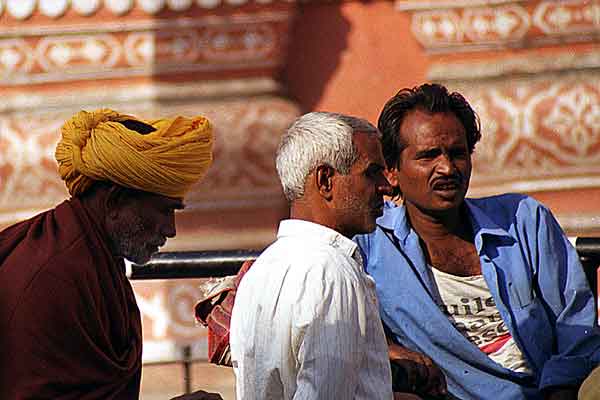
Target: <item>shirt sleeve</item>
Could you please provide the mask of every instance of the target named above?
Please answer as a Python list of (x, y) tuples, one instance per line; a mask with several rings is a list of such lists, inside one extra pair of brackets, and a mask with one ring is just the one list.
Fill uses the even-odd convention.
[(548, 209), (540, 205), (537, 217), (538, 276), (536, 280), (550, 318), (554, 324), (555, 352), (544, 365), (541, 373), (540, 388), (555, 386), (580, 384), (591, 371), (600, 361), (600, 332), (596, 321), (597, 317), (595, 300), (589, 286), (577, 253)]
[(354, 399), (358, 384), (359, 368), (365, 351), (366, 319), (365, 292), (355, 279), (344, 275), (338, 264), (326, 269), (320, 267), (312, 268), (307, 274), (304, 291), (295, 310), (293, 332), (294, 348), (298, 350), (296, 357), (298, 363), (297, 386), (293, 400), (324, 400), (337, 398), (344, 399)]

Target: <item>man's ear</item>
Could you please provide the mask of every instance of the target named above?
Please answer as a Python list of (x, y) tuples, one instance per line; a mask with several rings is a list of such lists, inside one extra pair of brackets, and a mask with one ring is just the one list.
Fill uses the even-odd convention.
[(335, 174), (335, 169), (328, 165), (319, 165), (315, 170), (315, 177), (316, 185), (318, 192), (324, 199), (329, 200), (333, 197), (333, 178)]
[(384, 171), (384, 174), (391, 186), (395, 188), (399, 187), (399, 183), (398, 172), (399, 174), (397, 167), (391, 167), (393, 168), (389, 168)]
[(386, 178), (390, 184), (392, 188), (392, 192), (391, 197), (394, 200), (400, 200), (402, 197), (402, 192), (399, 183), (399, 175), (398, 177), (399, 172), (397, 167), (393, 167), (385, 170), (384, 174)]

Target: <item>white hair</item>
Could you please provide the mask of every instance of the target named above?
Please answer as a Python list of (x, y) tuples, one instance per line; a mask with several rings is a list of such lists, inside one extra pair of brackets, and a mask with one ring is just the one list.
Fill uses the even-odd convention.
[(353, 133), (360, 132), (378, 134), (378, 130), (366, 120), (341, 114), (325, 112), (311, 112), (296, 119), (283, 135), (276, 153), (276, 168), (286, 197), (290, 202), (300, 198), (304, 195), (304, 187), (307, 176), (319, 165), (326, 164), (334, 168), (341, 174), (348, 174), (351, 167), (358, 158), (358, 153), (353, 143)]

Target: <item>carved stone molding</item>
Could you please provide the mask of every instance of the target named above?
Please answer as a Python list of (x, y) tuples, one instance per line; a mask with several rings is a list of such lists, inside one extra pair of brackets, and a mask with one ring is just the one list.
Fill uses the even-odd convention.
[(104, 79), (125, 79), (133, 77), (148, 77), (181, 74), (194, 74), (194, 80), (215, 78), (215, 71), (224, 75), (248, 71), (255, 76), (264, 76), (270, 73), (256, 74), (258, 70), (272, 71), (283, 64), (289, 27), (293, 13), (289, 11), (267, 11), (246, 14), (165, 20), (133, 20), (126, 23), (115, 21), (100, 22), (96, 21), (61, 26), (23, 25), (8, 28), (0, 28), (0, 88), (38, 84)]
[(412, 12), (412, 32), (428, 52), (441, 53), (472, 51), (508, 48), (527, 48), (551, 44), (561, 44), (567, 42), (588, 42), (597, 40), (600, 30), (600, 4), (597, 0), (533, 1), (490, 1), (457, 2), (439, 1), (396, 1), (397, 8), (404, 11), (408, 10)]
[(68, 86), (56, 89), (49, 93), (30, 90), (26, 91), (16, 88), (3, 94), (2, 102), (0, 102), (0, 112), (22, 111), (35, 109), (39, 110), (58, 103), (62, 107), (91, 107), (106, 104), (169, 102), (185, 99), (192, 102), (204, 98), (216, 98), (241, 97), (280, 93), (282, 89), (281, 85), (273, 79), (268, 77), (219, 80), (209, 80), (193, 82), (167, 82), (153, 81), (142, 83), (113, 84), (108, 88), (95, 85), (85, 89), (79, 88), (75, 90)]
[(255, 3), (263, 5), (275, 3), (281, 0), (36, 0), (0, 0), (0, 17), (4, 11), (6, 17), (17, 20), (25, 20), (35, 15), (53, 19), (59, 19), (67, 13), (72, 12), (78, 16), (91, 17), (103, 11), (118, 17), (125, 16), (133, 12), (138, 11), (147, 15), (156, 15), (162, 12), (168, 12), (183, 13), (195, 8), (206, 10), (211, 10), (221, 7), (240, 7)]
[(396, 9), (403, 11), (411, 11), (437, 9), (448, 9), (479, 6), (487, 6), (511, 3), (519, 2), (519, 0), (396, 0), (395, 5)]
[(560, 74), (548, 74), (501, 81), (496, 80), (452, 82), (446, 82), (450, 89), (457, 90), (465, 95), (479, 115), (482, 123), (482, 140), (476, 147), (473, 160), (472, 194), (479, 195), (509, 191), (533, 192), (540, 191), (600, 187), (600, 71), (585, 71)]
[(506, 56), (500, 54), (492, 61), (489, 59), (479, 60), (436, 61), (432, 62), (427, 72), (427, 78), (432, 81), (471, 80), (507, 77), (552, 72), (595, 69), (600, 68), (600, 47), (594, 45), (594, 48), (586, 50), (565, 49), (548, 53), (532, 53), (516, 56), (512, 55)]

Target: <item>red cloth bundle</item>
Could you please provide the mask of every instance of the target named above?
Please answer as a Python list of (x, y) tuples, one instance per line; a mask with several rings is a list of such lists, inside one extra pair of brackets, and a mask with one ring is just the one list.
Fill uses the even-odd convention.
[(195, 315), (197, 320), (208, 328), (208, 356), (209, 362), (219, 365), (232, 366), (229, 342), (229, 338), (231, 315), (235, 299), (236, 290), (242, 278), (252, 265), (255, 260), (249, 260), (244, 263), (236, 276), (227, 277), (218, 281), (207, 281), (203, 288), (205, 295), (197, 304), (195, 308)]

